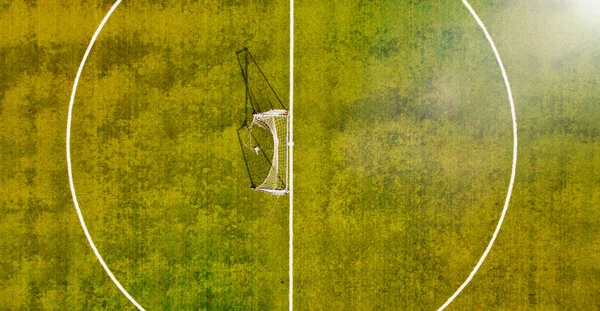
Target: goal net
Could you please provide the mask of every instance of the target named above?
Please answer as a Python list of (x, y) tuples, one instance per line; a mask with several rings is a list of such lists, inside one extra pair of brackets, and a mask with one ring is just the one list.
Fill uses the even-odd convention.
[(288, 193), (287, 185), (288, 163), (287, 159), (288, 143), (288, 113), (264, 75), (246, 48), (245, 49), (238, 52), (238, 58), (246, 87), (246, 119), (238, 131), (238, 135), (252, 188), (259, 191), (277, 195)]

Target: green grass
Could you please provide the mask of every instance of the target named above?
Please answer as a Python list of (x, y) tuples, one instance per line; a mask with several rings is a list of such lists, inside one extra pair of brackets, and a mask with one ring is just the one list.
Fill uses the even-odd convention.
[[(440, 306), (466, 278), (485, 249), (500, 215), (510, 176), (512, 134), (509, 105), (500, 71), (484, 35), (460, 1), (305, 1), (297, 3), (295, 73), (295, 307), (299, 310), (432, 310)], [(244, 118), (244, 87), (234, 52), (247, 45), (281, 98), (288, 98), (289, 2), (124, 1), (107, 23), (88, 60), (79, 85), (73, 116), (72, 150), (75, 185), (87, 225), (104, 259), (127, 290), (148, 310), (282, 310), (287, 308), (287, 197), (279, 198), (251, 191), (235, 131)], [(507, 217), (496, 244), (479, 272), (449, 310), (589, 310), (598, 308), (600, 285), (599, 212), (600, 148), (600, 78), (600, 23), (572, 2), (473, 1), (472, 5), (489, 29), (503, 58), (515, 95), (520, 141), (516, 183)], [(68, 100), (77, 68), (93, 32), (112, 3), (108, 1), (81, 2), (0, 0), (0, 309), (113, 310), (132, 308), (97, 262), (82, 232), (69, 192), (64, 146)]]

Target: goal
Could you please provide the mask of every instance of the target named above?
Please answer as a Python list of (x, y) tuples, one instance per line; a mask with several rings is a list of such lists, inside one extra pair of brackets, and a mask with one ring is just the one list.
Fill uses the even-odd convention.
[(246, 108), (245, 119), (242, 125), (238, 130), (238, 136), (252, 188), (256, 190), (276, 195), (283, 195), (288, 193), (288, 158), (288, 129), (289, 123), (288, 112), (252, 56), (246, 48), (237, 52), (238, 59), (245, 85), (246, 95)]

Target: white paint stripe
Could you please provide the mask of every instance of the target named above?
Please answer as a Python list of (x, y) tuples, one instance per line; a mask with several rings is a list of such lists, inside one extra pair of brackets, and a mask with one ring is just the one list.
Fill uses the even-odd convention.
[(462, 284), (454, 293), (438, 310), (439, 311), (443, 310), (456, 298), (472, 279), (479, 269), (490, 251), (497, 237), (505, 217), (509, 204), (515, 180), (517, 160), (517, 146), (518, 148), (516, 114), (511, 87), (503, 64), (501, 58), (493, 41), (485, 26), (476, 13), (466, 0), (462, 0), (463, 3), (474, 17), (483, 31), (493, 50), (502, 73), (509, 99), (511, 111), (513, 130), (513, 157), (511, 175), (508, 189), (503, 209), (497, 225), (492, 237), (483, 254), (474, 268), (467, 278)]
[(73, 105), (80, 77), (86, 61), (95, 42), (100, 32), (111, 15), (121, 2), (121, 0), (117, 0), (108, 12), (101, 22), (93, 36), (86, 50), (78, 70), (73, 86), (69, 105), (67, 125), (66, 136), (66, 154), (67, 158), (68, 174), (71, 192), (73, 200), (79, 219), (81, 225), (88, 241), (95, 255), (106, 272), (117, 287), (139, 310), (144, 310), (142, 306), (126, 291), (113, 274), (104, 261), (94, 243), (85, 223), (84, 218), (80, 209), (76, 194), (73, 178), (70, 147), (71, 129)]
[(294, 0), (290, 0), (290, 42), (289, 71), (290, 69), (289, 78), (289, 159), (289, 197), (289, 310), (293, 311), (293, 289), (294, 291), (293, 282), (293, 149), (294, 145), (293, 138), (293, 126), (294, 82)]

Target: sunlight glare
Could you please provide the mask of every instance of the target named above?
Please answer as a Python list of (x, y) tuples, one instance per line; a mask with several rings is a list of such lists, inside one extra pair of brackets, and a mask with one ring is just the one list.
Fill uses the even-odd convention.
[(582, 10), (586, 11), (586, 12), (595, 16), (600, 17), (600, 0), (580, 0), (580, 5)]

